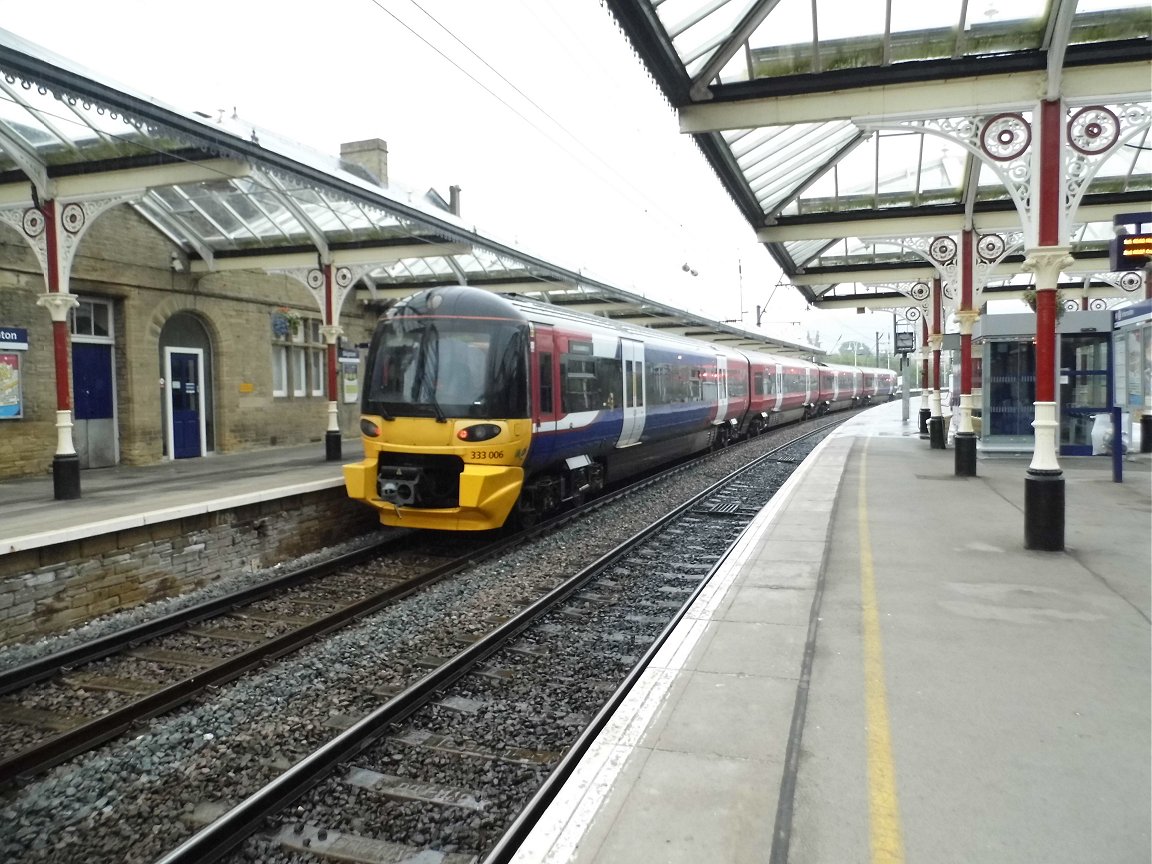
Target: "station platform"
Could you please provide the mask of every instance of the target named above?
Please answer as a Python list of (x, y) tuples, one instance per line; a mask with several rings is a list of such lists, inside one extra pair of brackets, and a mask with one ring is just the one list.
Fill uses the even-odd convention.
[(291, 447), (282, 447), (169, 461), (151, 466), (118, 466), (81, 471), (81, 498), (55, 501), (51, 476), (0, 481), (0, 555), (191, 516), (343, 485), (342, 464), (362, 459), (362, 446), (359, 438), (342, 441), (342, 461), (326, 461), (324, 442)]
[(1125, 459), (1123, 483), (1113, 482), (1110, 457), (1061, 458), (1066, 488), (1065, 552), (1026, 551), (1023, 514), (1027, 458), (980, 458), (976, 477), (955, 477), (953, 450), (932, 450), (895, 401), (860, 413), (822, 443), (748, 529), (566, 782), (513, 859), (520, 864), (753, 864), (900, 864), (905, 861), (935, 864), (1141, 864), (1152, 857), (1152, 682), (1150, 640), (1152, 485), (1147, 454)]

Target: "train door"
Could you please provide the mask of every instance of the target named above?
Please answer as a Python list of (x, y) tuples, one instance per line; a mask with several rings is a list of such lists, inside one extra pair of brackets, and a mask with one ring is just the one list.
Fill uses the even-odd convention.
[(532, 448), (534, 461), (550, 458), (554, 440), (553, 434), (539, 434), (555, 432), (560, 413), (560, 405), (558, 381), (559, 367), (554, 331), (551, 325), (533, 324), (533, 361), (531, 367), (531, 376), (533, 439)]
[(716, 401), (717, 407), (716, 420), (726, 419), (728, 408), (727, 369), (727, 358), (723, 355), (717, 353), (715, 370), (716, 384)]
[(626, 447), (639, 443), (643, 432), (646, 415), (645, 384), (644, 379), (644, 346), (643, 342), (621, 339), (621, 353), (623, 380), (622, 400), (624, 417), (621, 434), (616, 447)]
[(199, 457), (203, 454), (205, 434), (203, 374), (203, 351), (195, 348), (166, 348), (168, 411), (168, 451), (174, 459)]
[(785, 392), (785, 377), (782, 365), (777, 364), (770, 368), (775, 378), (775, 400), (774, 409), (778, 411), (782, 410), (784, 406)]

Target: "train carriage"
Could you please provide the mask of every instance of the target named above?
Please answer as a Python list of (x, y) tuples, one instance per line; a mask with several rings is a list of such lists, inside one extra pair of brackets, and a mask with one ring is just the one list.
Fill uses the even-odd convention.
[[(860, 399), (864, 379), (850, 366), (844, 384), (838, 386), (832, 369), (799, 360), (736, 350), (461, 285), (420, 292), (390, 308), (378, 323), (364, 368), (361, 428), (366, 458), (343, 468), (348, 495), (375, 508), (383, 524), (416, 528), (481, 531), (502, 526), (509, 518), (528, 523), (600, 490), (603, 486), (711, 447), (715, 448), (779, 424)], [(825, 374), (829, 375), (827, 397), (822, 391)]]

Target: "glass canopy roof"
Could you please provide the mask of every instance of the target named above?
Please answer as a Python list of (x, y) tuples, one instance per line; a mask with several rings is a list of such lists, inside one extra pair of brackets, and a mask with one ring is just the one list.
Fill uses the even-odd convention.
[[(900, 300), (899, 293), (867, 286), (898, 284), (902, 267), (911, 282), (923, 278), (924, 257), (904, 239), (957, 233), (968, 224), (979, 232), (1021, 230), (1015, 204), (1001, 176), (980, 157), (981, 142), (956, 132), (1000, 114), (1018, 115), (1030, 129), (1038, 98), (1063, 98), (1072, 118), (1086, 106), (1104, 106), (1116, 120), (1116, 144), (1098, 165), (1070, 150), (1070, 161), (1095, 171), (1072, 218), (1071, 245), (1080, 270), (1107, 270), (1107, 241), (1113, 234), (1112, 215), (1152, 210), (1152, 98), (1152, 9), (1146, 0), (646, 0), (607, 0), (608, 6), (680, 116), (681, 132), (691, 132), (757, 235), (807, 300), (816, 305), (853, 305), (852, 298)], [(1020, 268), (1022, 253), (1006, 260)]]
[(283, 270), (303, 252), (340, 263), (342, 256), (355, 261), (360, 275), (355, 296), (362, 304), (386, 303), (420, 289), (445, 284), (471, 284), (728, 344), (745, 344), (786, 354), (813, 354), (811, 347), (754, 334), (649, 300), (549, 262), (466, 227), (435, 193), (422, 194), (380, 182), (358, 165), (311, 150), (236, 118), (182, 112), (111, 82), (7, 31), (0, 30), (0, 210), (20, 213), (42, 201), (121, 197), (180, 248), (195, 268), (210, 270), (224, 265)]

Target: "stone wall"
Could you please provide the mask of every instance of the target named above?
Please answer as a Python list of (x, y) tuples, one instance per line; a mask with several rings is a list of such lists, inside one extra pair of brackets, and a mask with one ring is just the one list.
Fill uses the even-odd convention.
[(347, 498), (343, 487), (326, 490), (0, 556), (0, 645), (68, 630), (102, 614), (177, 595), (241, 571), (263, 569), (380, 529), (375, 512)]

